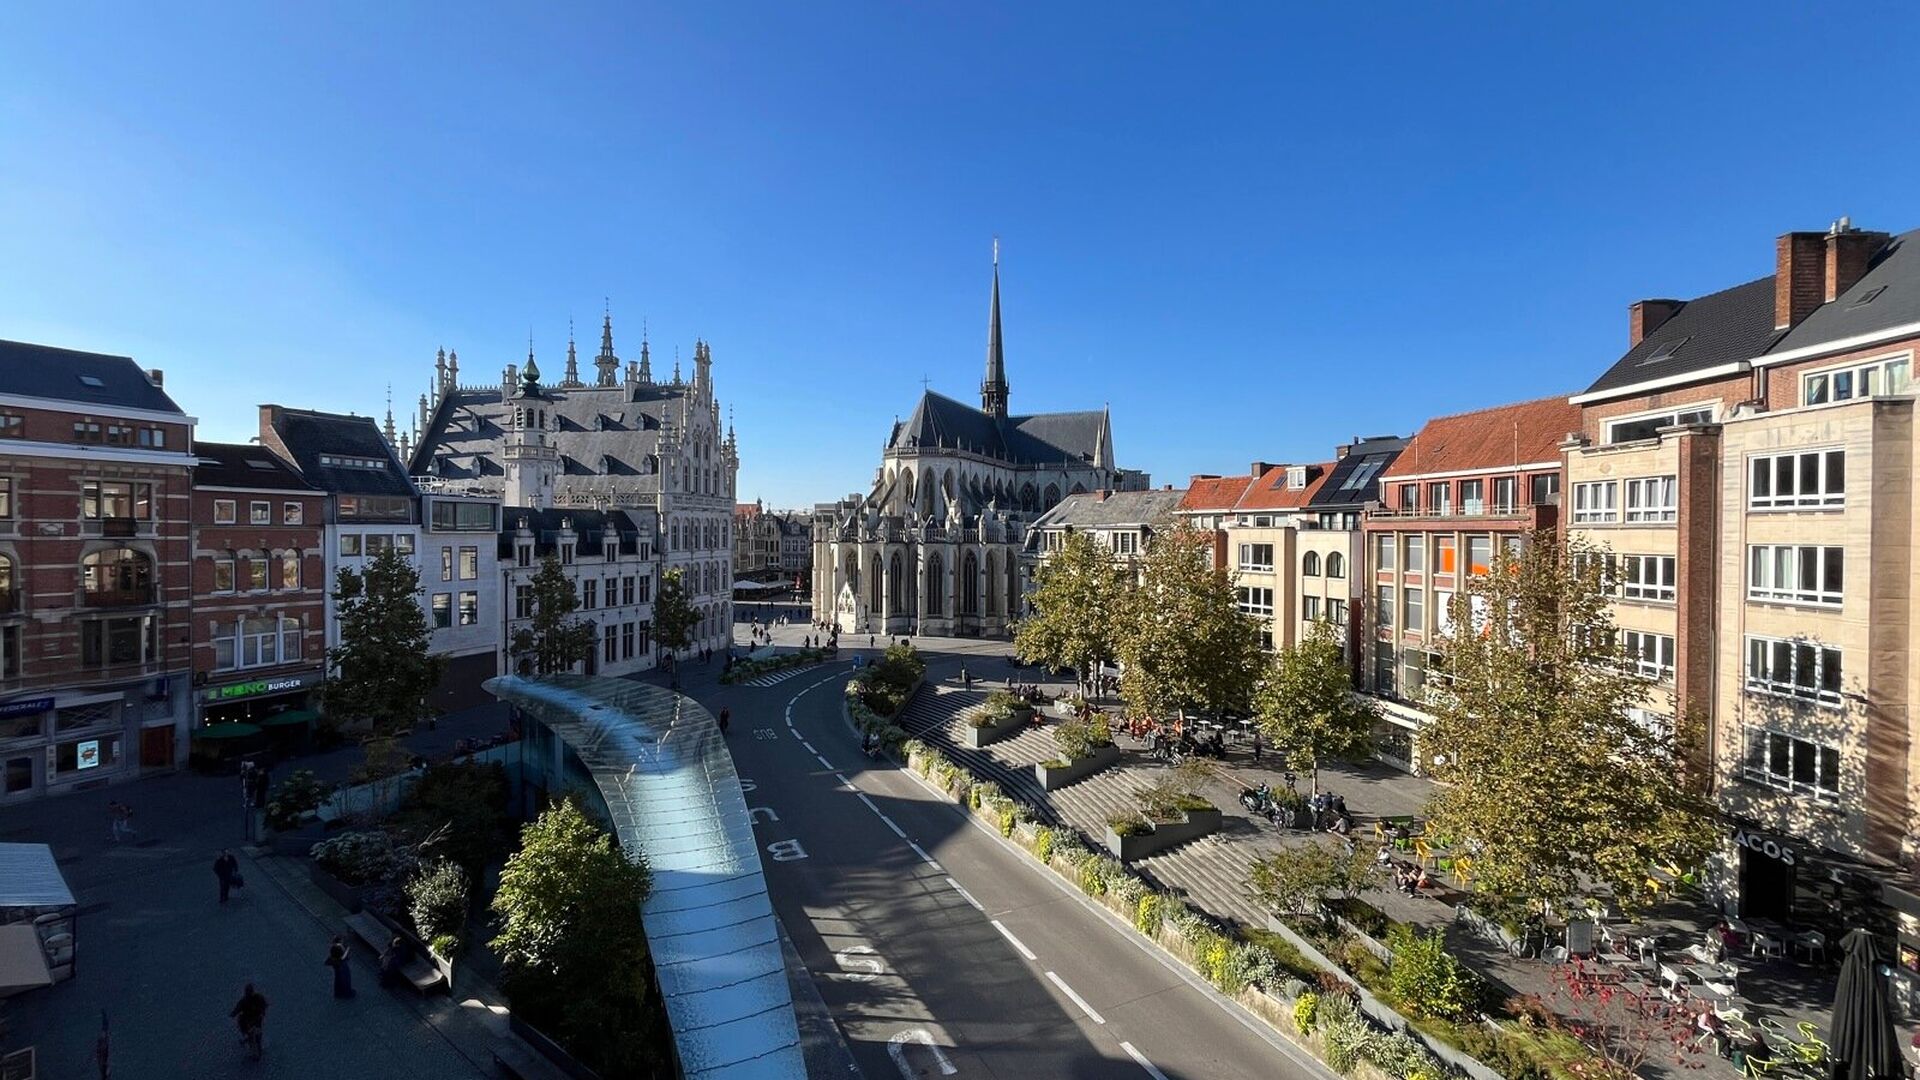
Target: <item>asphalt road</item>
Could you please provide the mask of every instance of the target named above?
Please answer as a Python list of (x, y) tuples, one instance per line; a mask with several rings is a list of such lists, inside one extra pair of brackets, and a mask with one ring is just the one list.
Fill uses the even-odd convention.
[(1054, 1078), (1155, 1077), (1164, 1080), (1325, 1080), (1330, 1074), (1253, 1022), (1226, 1010), (1197, 977), (1150, 952), (1066, 886), (923, 786), (913, 774), (865, 757), (841, 713), (841, 688), (851, 667), (841, 662), (764, 688), (726, 687), (712, 695), (732, 708), (730, 741), (763, 848), (763, 861), (774, 905), (867, 1077)]

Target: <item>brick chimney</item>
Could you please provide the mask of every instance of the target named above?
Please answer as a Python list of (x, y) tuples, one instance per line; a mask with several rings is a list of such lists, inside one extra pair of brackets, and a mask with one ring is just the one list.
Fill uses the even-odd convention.
[(1262, 475), (1270, 468), (1274, 467), (1272, 464), (1264, 461), (1256, 460), (1251, 463), (1250, 470), (1250, 476), (1256, 479)]
[(1826, 289), (1826, 234), (1812, 232), (1789, 232), (1777, 239), (1775, 286), (1775, 329), (1786, 329), (1796, 325), (1822, 304)]
[(1682, 302), (1670, 299), (1646, 299), (1630, 305), (1630, 348), (1636, 346), (1648, 335), (1654, 332), (1681, 310)]
[(1862, 230), (1852, 227), (1848, 218), (1842, 217), (1832, 225), (1826, 237), (1825, 270), (1825, 301), (1832, 302), (1859, 281), (1866, 273), (1873, 257), (1890, 238), (1888, 233)]

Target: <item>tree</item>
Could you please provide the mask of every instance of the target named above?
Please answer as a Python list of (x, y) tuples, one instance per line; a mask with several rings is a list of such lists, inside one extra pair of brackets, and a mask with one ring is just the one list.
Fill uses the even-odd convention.
[(1030, 598), (1032, 610), (1017, 626), (1014, 642), (1015, 652), (1024, 662), (1041, 664), (1049, 668), (1072, 668), (1084, 694), (1097, 667), (1117, 659), (1117, 618), (1130, 584), (1126, 570), (1086, 532), (1069, 532), (1061, 549), (1048, 555), (1038, 570), (1035, 590)]
[[(679, 651), (692, 644), (692, 633), (699, 620), (699, 615), (692, 605), (686, 588), (682, 568), (673, 568), (665, 571), (653, 607), (653, 627), (655, 640), (668, 651), (670, 659), (677, 659)], [(678, 678), (676, 665), (674, 672), (675, 685)]]
[(1353, 693), (1349, 666), (1328, 622), (1317, 622), (1306, 639), (1275, 656), (1255, 697), (1255, 714), (1261, 729), (1293, 768), (1310, 771), (1313, 791), (1318, 791), (1318, 766), (1323, 759), (1358, 760), (1370, 755), (1378, 710), (1372, 702)]
[(363, 571), (346, 566), (339, 570), (333, 595), (341, 643), (328, 651), (332, 674), (322, 695), (329, 713), (352, 722), (369, 724), (377, 734), (412, 726), (428, 714), (427, 697), (439, 681), (443, 660), (428, 654), (431, 633), (420, 599), (422, 593), (416, 568), (391, 546), (369, 561)]
[(1451, 625), (1440, 640), (1442, 677), (1428, 682), (1427, 706), (1434, 718), (1420, 737), (1441, 787), (1432, 799), (1430, 832), (1451, 837), (1472, 853), (1474, 887), (1508, 904), (1560, 902), (1576, 897), (1589, 882), (1605, 885), (1628, 908), (1650, 899), (1649, 872), (1655, 866), (1695, 867), (1714, 844), (1713, 808), (1689, 779), (1679, 732), (1634, 717), (1654, 686), (1637, 672), (1615, 643), (1608, 593), (1602, 586), (1603, 555), (1578, 538), (1563, 548), (1549, 531), (1531, 535), (1517, 558), (1503, 551), (1490, 573), (1472, 578), (1453, 602)]
[(593, 622), (569, 618), (578, 609), (579, 599), (575, 587), (555, 555), (547, 555), (530, 583), (532, 610), (531, 626), (517, 631), (510, 646), (510, 653), (517, 658), (522, 674), (549, 675), (568, 671), (590, 659), (597, 644), (596, 629)]
[(1254, 898), (1268, 910), (1281, 914), (1302, 913), (1324, 914), (1328, 897), (1350, 899), (1378, 883), (1379, 873), (1372, 855), (1358, 849), (1350, 853), (1314, 838), (1304, 844), (1285, 848), (1251, 865), (1247, 885)]
[(1131, 713), (1150, 716), (1192, 709), (1215, 714), (1248, 708), (1257, 675), (1263, 663), (1257, 622), (1240, 610), (1231, 577), (1211, 565), (1211, 540), (1206, 534), (1186, 526), (1156, 537), (1145, 558), (1141, 586), (1128, 592), (1120, 610), (1118, 653), (1124, 667), (1120, 690)]

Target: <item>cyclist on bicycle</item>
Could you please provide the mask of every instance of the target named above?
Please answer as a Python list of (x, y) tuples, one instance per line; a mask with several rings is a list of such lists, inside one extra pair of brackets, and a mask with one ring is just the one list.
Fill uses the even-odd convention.
[(243, 1041), (249, 1044), (255, 1056), (259, 1054), (264, 1018), (268, 1009), (268, 1000), (256, 990), (251, 982), (245, 984), (242, 996), (230, 1012), (230, 1016), (236, 1019)]

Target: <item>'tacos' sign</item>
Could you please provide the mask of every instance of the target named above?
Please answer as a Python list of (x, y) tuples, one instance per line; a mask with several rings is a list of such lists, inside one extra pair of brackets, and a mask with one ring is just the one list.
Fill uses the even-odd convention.
[(1778, 861), (1787, 866), (1794, 866), (1797, 860), (1792, 848), (1773, 839), (1750, 833), (1744, 829), (1737, 829), (1732, 836), (1732, 842), (1737, 846)]

